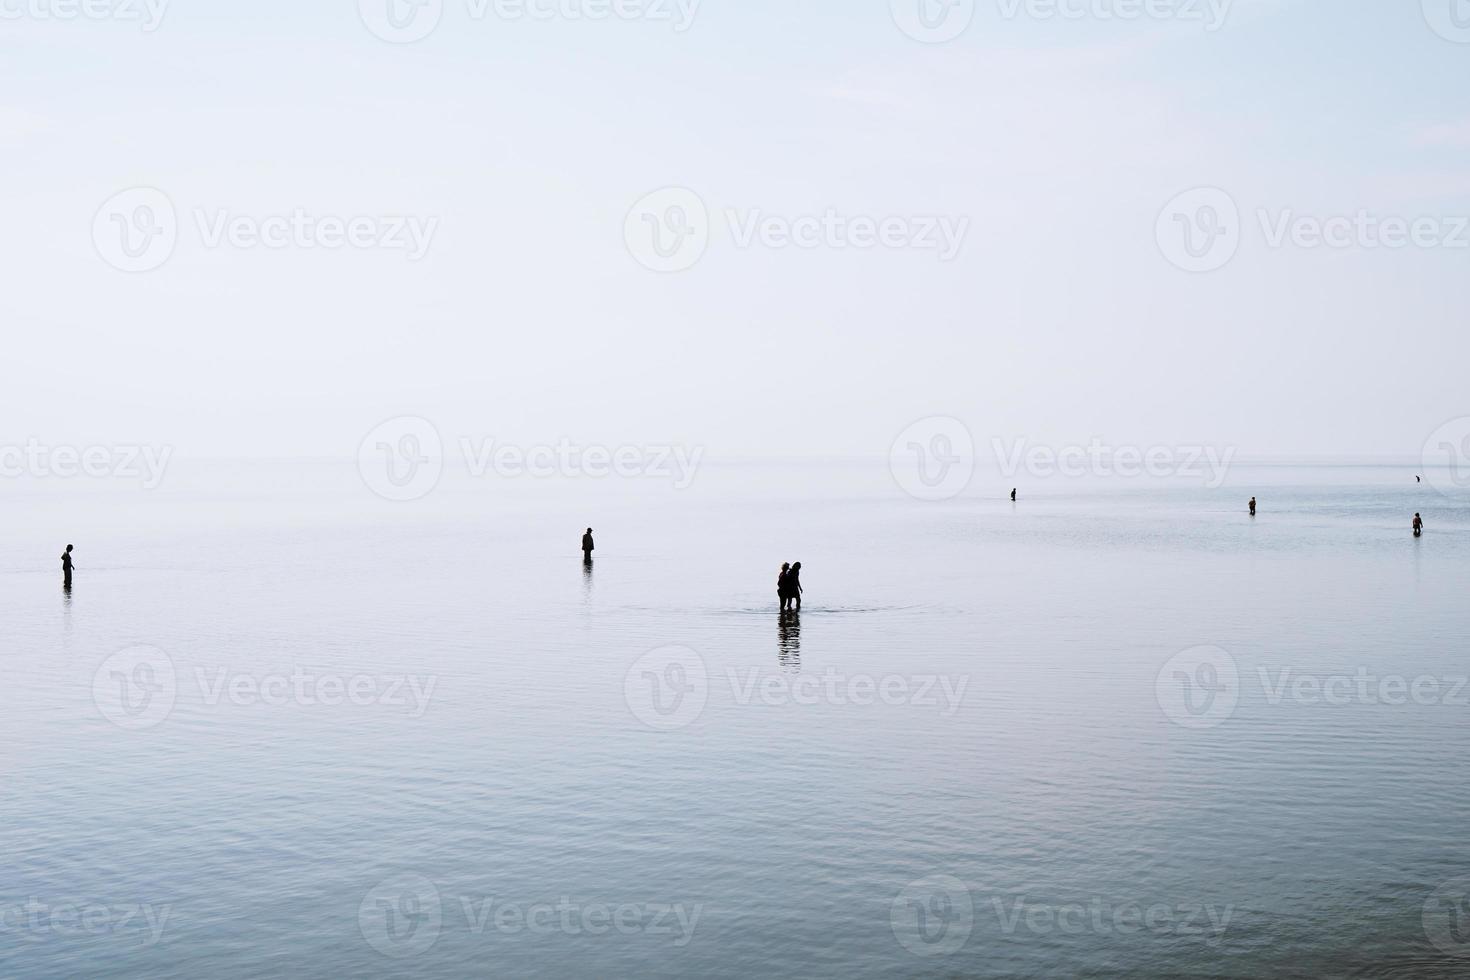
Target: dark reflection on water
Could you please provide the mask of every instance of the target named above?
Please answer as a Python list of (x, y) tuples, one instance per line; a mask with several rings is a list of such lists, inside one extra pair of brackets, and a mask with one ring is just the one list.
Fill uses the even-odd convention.
[(801, 666), (800, 650), (801, 638), (801, 621), (799, 612), (791, 611), (779, 613), (778, 630), (778, 658), (784, 671), (799, 674)]

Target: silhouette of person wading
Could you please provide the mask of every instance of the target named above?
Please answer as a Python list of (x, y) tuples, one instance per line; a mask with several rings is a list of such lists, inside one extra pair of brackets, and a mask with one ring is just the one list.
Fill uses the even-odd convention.
[(802, 587), (800, 583), (801, 562), (793, 564), (783, 564), (778, 579), (778, 595), (781, 610), (786, 611), (793, 608), (793, 602), (795, 611), (800, 611), (801, 605)]
[(64, 581), (64, 588), (70, 588), (72, 585), (73, 571), (73, 564), (71, 555), (73, 550), (74, 545), (68, 544), (61, 558)]
[(582, 549), (584, 556), (584, 562), (590, 564), (593, 559), (593, 553), (595, 549), (595, 545), (592, 528), (588, 528), (582, 539)]

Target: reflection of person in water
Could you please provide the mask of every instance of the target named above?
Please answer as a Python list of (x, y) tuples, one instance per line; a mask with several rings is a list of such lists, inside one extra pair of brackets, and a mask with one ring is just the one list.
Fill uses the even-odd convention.
[(778, 659), (782, 666), (795, 672), (800, 671), (800, 634), (801, 630), (799, 614), (793, 613), (779, 618), (778, 623), (779, 642), (778, 647)]
[(68, 544), (61, 558), (64, 578), (64, 587), (70, 588), (72, 584), (73, 572), (73, 566), (72, 557), (73, 545)]
[(582, 539), (582, 549), (584, 556), (584, 560), (587, 564), (592, 562), (595, 545), (592, 528), (588, 528)]

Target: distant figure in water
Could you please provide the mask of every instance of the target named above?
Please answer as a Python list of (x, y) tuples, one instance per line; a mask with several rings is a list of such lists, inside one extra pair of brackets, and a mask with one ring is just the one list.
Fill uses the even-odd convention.
[(73, 569), (73, 564), (71, 554), (74, 549), (74, 545), (68, 544), (61, 558), (64, 580), (64, 587), (69, 589), (72, 585)]
[(1422, 477), (1416, 475), (1416, 483), (1422, 483)]
[(787, 610), (791, 599), (789, 586), (790, 576), (790, 563), (783, 563), (778, 576), (777, 589), (780, 608), (783, 612)]
[(792, 565), (787, 576), (788, 591), (794, 604), (795, 611), (800, 611), (802, 603), (802, 588), (799, 577), (802, 566), (800, 561)]
[(1416, 513), (1413, 523), (1414, 536), (1418, 537), (1422, 536), (1424, 527), (1421, 515), (1420, 514)]
[(1010, 498), (1013, 503), (1017, 501), (1017, 489), (1013, 489), (1010, 494)]
[(582, 539), (582, 549), (584, 556), (584, 562), (591, 563), (593, 559), (593, 553), (595, 549), (595, 545), (592, 528), (588, 528)]
[(1257, 512), (1257, 499), (1253, 496), (1249, 503), (1249, 511), (1251, 516), (1256, 516)]

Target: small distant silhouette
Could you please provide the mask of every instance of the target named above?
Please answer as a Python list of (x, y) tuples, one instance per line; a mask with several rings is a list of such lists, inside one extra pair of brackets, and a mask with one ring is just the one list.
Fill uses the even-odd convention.
[(777, 590), (780, 608), (783, 612), (787, 610), (790, 602), (789, 580), (791, 567), (789, 563), (783, 563), (778, 575)]
[(800, 573), (802, 566), (800, 562), (795, 562), (791, 567), (787, 577), (787, 585), (789, 594), (794, 605), (795, 612), (801, 610), (803, 589), (800, 582)]
[(1257, 514), (1257, 499), (1253, 496), (1249, 503), (1249, 511), (1252, 517)]
[(61, 558), (64, 580), (64, 587), (68, 588), (72, 587), (73, 569), (72, 553), (75, 547), (71, 544), (68, 544)]
[(1012, 502), (1016, 502), (1017, 500), (1018, 493), (1017, 489), (1013, 489), (1010, 494), (1010, 498)]
[(1422, 483), (1422, 477), (1416, 475), (1416, 483)]
[(1422, 518), (1420, 514), (1416, 512), (1413, 522), (1414, 537), (1419, 537), (1423, 535), (1424, 526)]
[(592, 528), (588, 528), (582, 539), (582, 549), (584, 556), (584, 561), (588, 563), (592, 561), (595, 545)]

